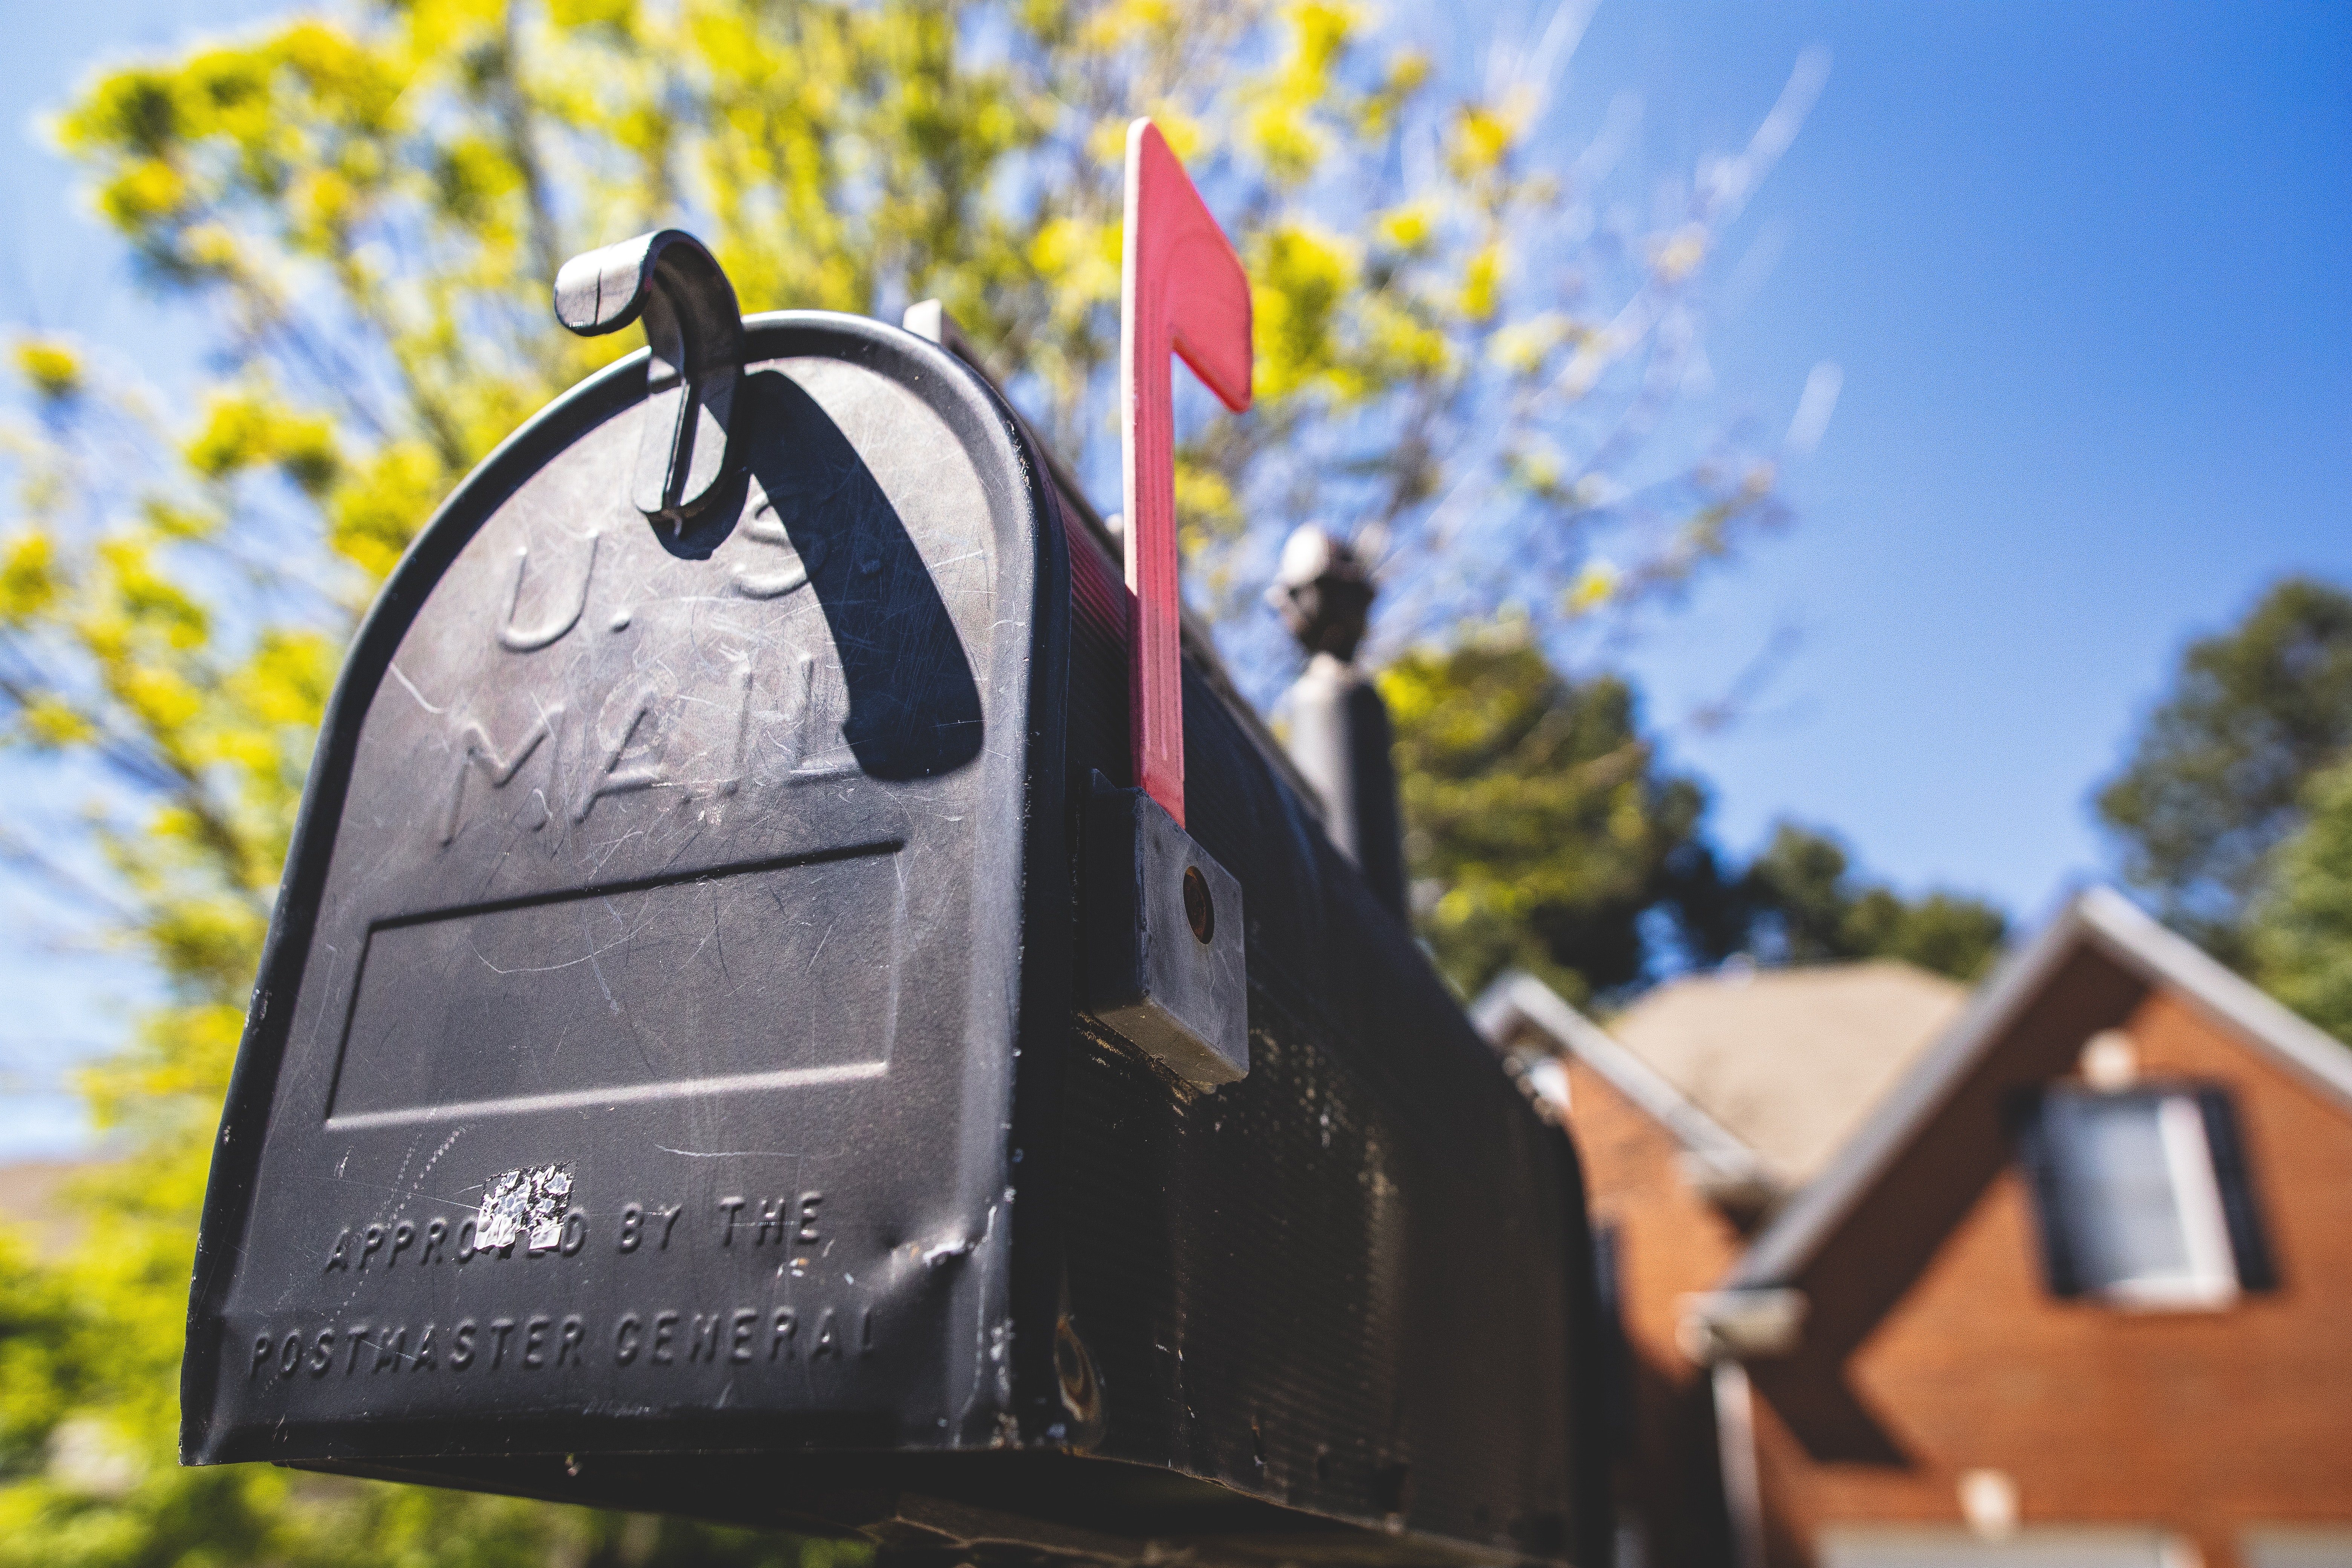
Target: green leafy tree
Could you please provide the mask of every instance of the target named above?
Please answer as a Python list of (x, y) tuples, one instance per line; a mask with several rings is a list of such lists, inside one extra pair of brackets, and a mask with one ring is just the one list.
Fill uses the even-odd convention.
[(1942, 889), (1908, 900), (1885, 884), (1865, 882), (1853, 874), (1848, 849), (1832, 835), (1783, 821), (1743, 878), (1738, 894), (1751, 925), (1748, 942), (1776, 961), (1801, 963), (1893, 957), (1963, 982), (1980, 978), (1999, 955), (2007, 932), (2007, 918), (1995, 905)]
[[(193, 306), (215, 332), (212, 367), (192, 395), (161, 396), (104, 354), (44, 337), (17, 345), (24, 412), (5, 432), (17, 500), (0, 533), (0, 731), (8, 744), (103, 778), (86, 830), (112, 869), (93, 891), (169, 995), (89, 1084), (100, 1119), (140, 1151), (135, 1171), (91, 1184), (86, 1246), (58, 1266), (0, 1258), (0, 1564), (213, 1561), (467, 1563), (776, 1560), (826, 1549), (247, 1468), (184, 1472), (171, 1463), (178, 1329), (208, 1144), (320, 710), (358, 608), (450, 486), (535, 405), (630, 345), (558, 331), (546, 289), (566, 254), (678, 222), (710, 240), (749, 310), (809, 305), (890, 315), (912, 299), (942, 298), (1039, 426), (1089, 475), (1114, 473), (1120, 137), (1129, 115), (1153, 113), (1232, 226), (1255, 289), (1259, 405), (1246, 418), (1186, 422), (1177, 477), (1186, 546), (1212, 612), (1246, 603), (1281, 531), (1309, 511), (1371, 539), (1384, 554), (1399, 626), (1517, 600), (1545, 627), (1588, 626), (1704, 566), (1778, 510), (1771, 456), (1726, 440), (1637, 489), (1621, 479), (1697, 341), (1693, 300), (1719, 239), (1801, 118), (1821, 73), (1806, 63), (1745, 151), (1710, 163), (1666, 205), (1622, 203), (1576, 184), (1536, 151), (1559, 25), (1466, 94), (1346, 7), (1301, 0), (362, 1), (97, 77), (58, 120), (58, 133), (155, 294)], [(61, 879), (83, 879), (82, 859), (24, 835), (10, 847)], [(1664, 214), (1653, 230), (1612, 216), (1634, 207)]]
[(1509, 967), (1537, 974), (1577, 1004), (1640, 979), (1647, 958), (1641, 920), (1673, 894), (1675, 861), (1697, 850), (1706, 795), (1696, 780), (1661, 770), (1651, 741), (1640, 733), (1633, 689), (1614, 675), (1574, 683), (1557, 673), (1520, 626), (1467, 640), (1449, 651), (1417, 649), (1388, 665), (1379, 682), (1393, 715), (1407, 861), (1422, 930), (1444, 972), (1468, 994)]
[(1749, 867), (1727, 869), (1706, 831), (1704, 785), (1660, 765), (1655, 739), (1642, 732), (1636, 694), (1620, 676), (1570, 681), (1549, 664), (1521, 626), (1507, 626), (1444, 650), (1420, 648), (1391, 664), (1380, 679), (1394, 715), (1408, 862), (1420, 928), (1443, 969), (1468, 994), (1508, 967), (1528, 971), (1579, 1004), (1632, 986), (1676, 965), (1716, 963), (1738, 952), (1789, 964), (1891, 956), (1964, 981), (1978, 978), (1998, 955), (2008, 924), (1996, 907), (1941, 889), (1913, 900), (1853, 875), (1848, 849), (1832, 836), (1783, 822)]
[(2236, 627), (2192, 643), (2183, 656), (2171, 691), (2145, 721), (2127, 763), (2096, 796), (2099, 815), (2123, 848), (2125, 877), (2154, 896), (2162, 917), (2234, 965), (2249, 962), (2242, 926), (2273, 849), (2305, 820), (2305, 786), (2315, 774), (2352, 750), (2352, 595), (2308, 577), (2289, 577), (2270, 588)]
[(2304, 790), (2304, 825), (2273, 850), (2264, 885), (2252, 904), (2247, 943), (2256, 980), (2279, 1000), (2352, 1046), (2352, 762), (2344, 762), (2314, 776)]

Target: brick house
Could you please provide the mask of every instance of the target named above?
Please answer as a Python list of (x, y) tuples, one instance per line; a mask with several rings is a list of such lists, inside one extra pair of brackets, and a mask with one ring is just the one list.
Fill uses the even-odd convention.
[(1482, 1027), (1565, 1108), (1581, 1149), (1628, 1352), (1619, 1472), (1622, 1564), (1695, 1568), (2352, 1568), (2352, 1054), (2108, 891), (2082, 894), (1973, 995), (1898, 964), (1696, 976), (1661, 987), (1603, 1031), (1525, 975), (1500, 981), (1477, 1005)]

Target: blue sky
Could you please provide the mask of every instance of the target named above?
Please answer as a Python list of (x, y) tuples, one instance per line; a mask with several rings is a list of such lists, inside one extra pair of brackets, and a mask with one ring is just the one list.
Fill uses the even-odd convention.
[(1646, 95), (1646, 151), (1662, 164), (1737, 140), (1805, 44), (1826, 43), (1835, 64), (1816, 110), (1746, 220), (1778, 259), (1743, 308), (1717, 322), (1709, 342), (1718, 386), (1786, 408), (1815, 358), (1842, 365), (1843, 395), (1822, 447), (1791, 479), (1797, 523), (1700, 593), (1633, 657), (1662, 721), (1706, 698), (1782, 625), (1801, 638), (1745, 723), (1677, 749), (1718, 788), (1717, 831), (1744, 847), (1784, 812), (1836, 826), (1874, 869), (1910, 888), (1939, 882), (1982, 890), (2030, 919), (2068, 881), (2112, 865), (2087, 806), (2189, 636), (2225, 626), (2278, 574), (2305, 570), (2352, 584), (2352, 9), (2307, 5), (1671, 4), (1601, 6), (1576, 58), (1564, 117), (1629, 81)]
[[(1629, 89), (1644, 103), (1635, 158), (1660, 176), (1743, 143), (1806, 46), (1826, 45), (1834, 67), (1813, 115), (1732, 237), (1754, 285), (1727, 301), (1708, 337), (1718, 402), (1784, 420), (1816, 363), (1839, 364), (1843, 390), (1824, 441), (1789, 479), (1797, 520), (1654, 625), (1631, 658), (1679, 760), (1713, 781), (1719, 836), (1745, 851), (1784, 813), (1839, 829), (1872, 870), (1910, 889), (1942, 883), (1984, 892), (2031, 921), (2064, 885), (2111, 865), (2086, 805), (2189, 636), (2227, 625), (2268, 582), (2291, 570), (2352, 579), (2352, 6), (1738, 3), (1729, 0), (1609, 0), (1596, 13), (1563, 82), (1550, 132), (1570, 146)], [(200, 352), (197, 323), (155, 313), (31, 129), (96, 59), (164, 46), (283, 7), (236, 0), (132, 0), (103, 6), (48, 6), (14, 18), (12, 69), (0, 83), (0, 193), (17, 219), (0, 254), (5, 314), (110, 344), (168, 379)], [(109, 1036), (141, 985), (117, 961), (50, 942), (57, 911), (20, 883), (9, 888), (0, 973), (16, 996), (0, 1052), (0, 1152), (68, 1147), (82, 1135), (55, 1064)], [(1782, 627), (1798, 640), (1736, 727), (1700, 736), (1677, 721), (1722, 690)], [(11, 764), (0, 784), (20, 804), (35, 781)]]

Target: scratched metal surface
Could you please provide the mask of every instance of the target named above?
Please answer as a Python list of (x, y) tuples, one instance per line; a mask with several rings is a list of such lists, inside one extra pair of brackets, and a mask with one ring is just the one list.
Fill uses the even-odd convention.
[[(1007, 1136), (1018, 1007), (1034, 606), (1041, 574), (1062, 593), (1012, 437), (983, 388), (940, 353), (888, 328), (806, 321), (757, 325), (735, 426), (746, 476), (701, 532), (665, 539), (627, 501), (644, 374), (625, 364), (553, 410), (454, 500), (387, 595), (345, 678), (225, 1124), (192, 1310), (185, 1446), (199, 1459), (819, 1441), (927, 1447), (993, 1441), (1010, 1401)], [(544, 1210), (513, 1237), (482, 1206), (503, 1182)]]

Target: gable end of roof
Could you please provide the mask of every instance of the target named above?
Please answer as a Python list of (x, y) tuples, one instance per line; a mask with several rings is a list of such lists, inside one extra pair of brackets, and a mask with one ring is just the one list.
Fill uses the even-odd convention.
[(2267, 1050), (2311, 1087), (2336, 1099), (2344, 1109), (2352, 1112), (2352, 1048), (2297, 1015), (2184, 938), (2156, 921), (2117, 893), (2096, 887), (2077, 900), (2085, 924), (2110, 955), (2145, 978), (2177, 989), (2237, 1035)]
[(2107, 888), (2095, 886), (2077, 896), (2034, 940), (2006, 960), (1949, 1030), (1892, 1091), (1867, 1124), (1759, 1235), (1725, 1283), (1733, 1289), (1784, 1285), (1801, 1272), (1902, 1153), (1938, 1114), (1971, 1068), (1994, 1046), (2075, 952), (2087, 944), (2150, 984), (2176, 989), (2242, 1039), (2271, 1055), (2352, 1114), (2352, 1052)]

